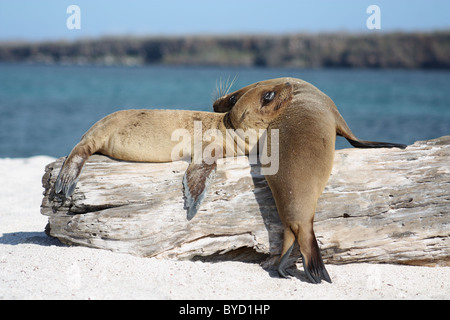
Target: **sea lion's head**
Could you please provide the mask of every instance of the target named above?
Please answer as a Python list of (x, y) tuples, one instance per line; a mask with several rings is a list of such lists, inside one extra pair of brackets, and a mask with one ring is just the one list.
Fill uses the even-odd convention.
[(255, 87), (260, 83), (255, 83), (248, 86), (242, 88), (234, 92), (224, 95), (220, 97), (214, 101), (213, 106), (214, 112), (223, 113), (230, 111), (233, 108), (237, 102), (246, 92)]
[(236, 104), (241, 97), (250, 90), (254, 89), (255, 87), (267, 85), (273, 85), (282, 84), (288, 82), (292, 83), (299, 79), (292, 78), (288, 77), (284, 77), (282, 78), (278, 78), (266, 80), (254, 83), (240, 89), (231, 93), (225, 94), (218, 98), (214, 101), (213, 106), (214, 112), (224, 113), (230, 111)]
[(246, 91), (237, 101), (233, 108), (229, 112), (229, 118), (232, 125), (235, 129), (243, 129), (245, 130), (249, 128), (256, 129), (267, 129), (268, 125), (289, 105), (293, 97), (293, 85), (289, 82), (285, 82), (277, 85), (259, 85)]

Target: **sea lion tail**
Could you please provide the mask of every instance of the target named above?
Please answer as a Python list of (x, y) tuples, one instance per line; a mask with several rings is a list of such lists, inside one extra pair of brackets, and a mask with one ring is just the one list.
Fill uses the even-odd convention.
[(397, 147), (395, 148), (405, 149), (407, 146), (404, 144), (386, 142), (382, 142), (361, 140), (356, 137), (352, 132), (336, 108), (334, 111), (336, 122), (336, 134), (342, 136), (347, 139), (352, 146), (358, 148), (392, 148)]

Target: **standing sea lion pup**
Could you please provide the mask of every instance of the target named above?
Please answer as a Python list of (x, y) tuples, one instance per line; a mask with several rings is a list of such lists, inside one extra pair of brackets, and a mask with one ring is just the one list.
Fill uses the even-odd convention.
[(313, 85), (299, 79), (287, 78), (281, 78), (261, 82), (246, 87), (225, 96), (215, 102), (214, 107), (215, 111), (227, 111), (240, 103), (239, 97), (244, 97), (246, 90), (251, 90), (267, 83), (275, 84), (279, 82), (289, 81), (294, 86), (294, 96), (289, 106), (283, 108), (279, 116), (268, 125), (267, 129), (268, 145), (267, 150), (272, 150), (272, 145), (270, 130), (275, 129), (279, 130), (278, 153), (279, 168), (276, 174), (265, 176), (274, 197), (279, 215), (284, 227), (284, 238), (278, 270), (281, 277), (288, 277), (289, 271), (285, 269), (289, 256), (293, 250), (295, 239), (299, 244), (305, 272), (310, 281), (314, 283), (320, 283), (322, 279), (331, 283), (331, 279), (326, 271), (314, 233), (313, 224), (317, 201), (323, 191), (331, 173), (334, 156), (336, 135), (344, 136), (354, 147), (365, 148), (396, 147), (404, 149), (406, 145), (400, 144), (359, 140), (350, 130), (331, 99)]
[[(125, 110), (116, 112), (105, 117), (93, 125), (83, 136), (81, 140), (73, 149), (65, 161), (55, 183), (55, 193), (63, 192), (66, 197), (70, 197), (74, 191), (84, 164), (92, 154), (99, 153), (119, 160), (147, 162), (169, 162), (182, 159), (194, 159), (187, 169), (183, 181), (185, 198), (188, 220), (193, 217), (205, 195), (217, 167), (216, 160), (226, 156), (234, 156), (238, 153), (248, 154), (249, 150), (248, 140), (239, 141), (240, 135), (229, 137), (230, 131), (247, 128), (242, 126), (245, 117), (252, 117), (256, 120), (269, 122), (278, 116), (282, 108), (287, 106), (291, 102), (293, 89), (289, 83), (279, 83), (275, 85), (259, 86), (247, 91), (227, 114), (195, 111), (173, 110)], [(196, 126), (200, 128), (200, 134), (211, 129), (221, 133), (222, 140), (213, 142), (200, 150), (196, 150), (196, 139), (202, 140), (203, 136), (197, 137)], [(188, 135), (187, 139), (179, 141), (180, 135), (173, 137), (180, 130)], [(227, 154), (230, 148), (226, 148), (226, 141), (234, 141), (232, 154)], [(207, 147), (209, 152), (204, 152)], [(180, 155), (180, 151), (186, 151)]]

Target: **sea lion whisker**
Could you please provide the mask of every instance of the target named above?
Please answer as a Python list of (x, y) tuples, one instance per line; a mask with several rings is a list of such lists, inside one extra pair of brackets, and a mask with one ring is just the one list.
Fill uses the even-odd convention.
[(213, 102), (217, 100), (221, 97), (220, 94), (220, 84), (221, 78), (220, 78), (218, 83), (218, 80), (216, 80), (216, 84), (215, 89), (212, 94), (212, 98)]
[(224, 83), (222, 77), (219, 77), (218, 81), (217, 79), (216, 82), (216, 87), (214, 92), (213, 93), (213, 100), (215, 101), (219, 99), (224, 96), (223, 91), (224, 93)]
[(229, 84), (228, 85), (229, 77), (227, 80), (226, 90), (224, 94), (225, 95), (227, 95), (230, 91), (235, 82), (236, 82), (238, 76), (237, 73)]
[(216, 88), (214, 92), (213, 93), (213, 101), (215, 101), (228, 94), (236, 81), (238, 75), (235, 75), (233, 79), (230, 82), (230, 77), (229, 75), (226, 81), (224, 81), (221, 76), (218, 81), (216, 79)]

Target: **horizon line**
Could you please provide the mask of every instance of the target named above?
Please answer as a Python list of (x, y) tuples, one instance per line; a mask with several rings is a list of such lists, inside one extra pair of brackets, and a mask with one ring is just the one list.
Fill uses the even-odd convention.
[(116, 39), (116, 40), (129, 39), (137, 40), (154, 39), (169, 39), (192, 38), (234, 38), (257, 37), (282, 37), (297, 36), (301, 35), (306, 36), (333, 35), (366, 36), (379, 36), (397, 34), (431, 34), (450, 33), (450, 28), (442, 29), (418, 30), (401, 30), (403, 29), (383, 31), (385, 30), (348, 30), (344, 29), (340, 30), (331, 30), (313, 31), (305, 30), (301, 31), (259, 32), (249, 32), (199, 33), (195, 33), (177, 34), (173, 33), (145, 34), (133, 34), (127, 33), (119, 34), (106, 34), (94, 36), (83, 36), (70, 38), (58, 37), (44, 38), (40, 39), (18, 38), (0, 39), (0, 44), (21, 44), (60, 43), (70, 43), (96, 41)]

